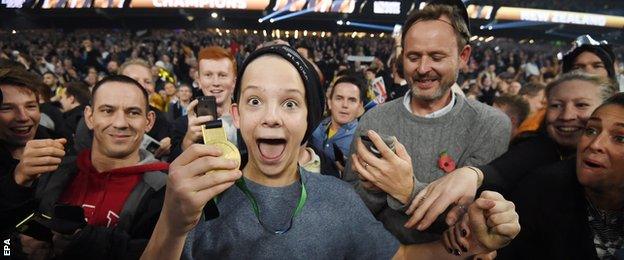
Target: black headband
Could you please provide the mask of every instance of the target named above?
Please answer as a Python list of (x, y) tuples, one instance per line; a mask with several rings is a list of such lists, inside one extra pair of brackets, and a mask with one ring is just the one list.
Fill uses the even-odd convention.
[(238, 103), (241, 95), (241, 82), (246, 68), (251, 62), (260, 57), (269, 54), (277, 55), (287, 61), (295, 67), (303, 81), (304, 85), (307, 110), (307, 129), (302, 144), (308, 140), (314, 129), (320, 121), (323, 113), (323, 108), (320, 95), (321, 85), (318, 75), (310, 63), (305, 59), (293, 48), (287, 45), (273, 45), (261, 48), (251, 53), (245, 61), (238, 72), (234, 93), (235, 102)]

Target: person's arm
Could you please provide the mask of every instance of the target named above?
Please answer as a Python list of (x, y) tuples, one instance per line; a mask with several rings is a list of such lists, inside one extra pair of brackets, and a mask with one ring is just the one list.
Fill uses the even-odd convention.
[[(161, 213), (153, 233), (141, 259), (180, 259), (186, 237), (199, 221), (205, 204), (219, 194), (234, 184), (242, 175), (236, 162), (219, 158), (222, 153), (219, 148), (209, 145), (192, 145), (181, 154), (175, 161), (171, 163), (166, 187), (165, 200)], [(209, 174), (205, 173), (213, 170), (220, 170)]]
[[(406, 224), (407, 228), (417, 227), (420, 231), (429, 227), (439, 215), (443, 213), (451, 204), (462, 205), (472, 202), (480, 183), (482, 182), (486, 175), (478, 168), (469, 165), (484, 165), (506, 152), (510, 137), (511, 129), (511, 124), (509, 118), (502, 114), (502, 112), (493, 112), (489, 117), (481, 119), (480, 129), (472, 129), (472, 131), (483, 132), (481, 140), (473, 144), (474, 149), (471, 149), (469, 157), (464, 164), (469, 166), (460, 168), (442, 177), (429, 185), (411, 200), (411, 204), (406, 213), (413, 214), (411, 218)], [(453, 209), (446, 217), (447, 224), (451, 225), (455, 223), (459, 218), (457, 209)]]
[(519, 218), (513, 203), (504, 199), (499, 193), (486, 191), (482, 193), (480, 197), (468, 207), (468, 212), (464, 216), (462, 223), (451, 227), (446, 231), (442, 240), (426, 244), (419, 245), (401, 246), (394, 259), (456, 259), (460, 257), (472, 256), (478, 254), (484, 254), (501, 248), (507, 245), (519, 234), (520, 230)]
[(447, 251), (441, 241), (432, 242), (423, 244), (401, 245), (399, 249), (392, 259), (395, 260), (402, 260), (413, 259), (427, 260), (429, 259), (434, 260), (441, 259), (439, 260), (448, 259), (465, 259), (469, 255), (473, 254), (465, 253), (462, 255), (455, 255)]

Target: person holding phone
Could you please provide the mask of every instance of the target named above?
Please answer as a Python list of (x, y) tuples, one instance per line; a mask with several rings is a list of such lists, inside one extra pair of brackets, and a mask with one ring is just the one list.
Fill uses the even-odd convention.
[[(431, 182), (442, 177), (456, 167), (485, 164), (506, 152), (511, 134), (511, 122), (504, 113), (477, 101), (469, 100), (453, 91), (460, 68), (469, 61), (471, 52), (468, 14), (461, 0), (433, 1), (421, 10), (416, 10), (410, 14), (402, 28), (402, 53), (403, 73), (411, 90), (402, 97), (370, 110), (361, 117), (355, 134), (368, 136), (372, 141), (381, 140), (383, 136), (395, 136), (396, 154), (383, 142), (374, 145), (381, 154), (381, 158), (368, 151), (359, 138), (354, 140), (343, 179), (353, 184), (358, 193), (372, 212), (402, 243), (409, 244), (425, 243), (439, 239), (442, 229), (417, 230), (404, 227), (409, 218), (405, 211), (415, 196)], [(403, 153), (399, 147), (406, 147)], [(441, 223), (444, 228), (447, 223)]]
[(227, 134), (228, 140), (237, 145), (237, 131), (233, 124), (229, 109), (231, 103), (232, 93), (236, 79), (236, 73), (237, 65), (234, 56), (226, 49), (216, 46), (211, 46), (200, 50), (198, 56), (198, 82), (203, 96), (211, 96), (215, 97), (217, 117), (206, 115), (199, 115), (195, 112), (195, 108), (198, 104), (198, 100), (193, 100), (187, 107), (187, 116), (178, 118), (174, 123), (171, 135), (172, 139), (172, 152), (168, 161), (172, 161), (191, 145), (200, 141), (202, 136), (201, 129), (201, 125), (213, 120), (221, 119)]
[(366, 83), (362, 76), (355, 75), (346, 75), (338, 78), (331, 89), (329, 99), (327, 103), (329, 108), (330, 116), (322, 120), (318, 127), (313, 131), (310, 144), (321, 154), (321, 173), (331, 175), (340, 178), (344, 169), (346, 159), (345, 155), (348, 154), (358, 123), (358, 118), (363, 108), (366, 91)]

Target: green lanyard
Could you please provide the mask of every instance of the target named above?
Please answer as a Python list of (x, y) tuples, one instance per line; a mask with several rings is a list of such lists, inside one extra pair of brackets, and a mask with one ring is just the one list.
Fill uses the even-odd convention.
[(295, 210), (289, 221), (288, 227), (283, 230), (273, 230), (266, 226), (260, 219), (260, 213), (258, 204), (250, 190), (247, 187), (245, 182), (244, 177), (236, 181), (236, 186), (243, 191), (243, 192), (247, 197), (252, 205), (252, 209), (258, 221), (264, 229), (271, 233), (278, 234), (283, 234), (287, 232), (291, 229), (294, 217), (298, 215), (301, 211), (304, 206), (307, 199), (307, 192), (304, 184), (301, 177), (300, 178), (301, 190), (301, 194)]

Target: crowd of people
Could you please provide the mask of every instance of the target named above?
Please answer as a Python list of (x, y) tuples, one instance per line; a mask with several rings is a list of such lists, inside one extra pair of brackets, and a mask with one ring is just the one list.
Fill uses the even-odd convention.
[(260, 32), (178, 31), (22, 31), (0, 41), (0, 235), (11, 243), (10, 256), (20, 259), (99, 259), (292, 258), (441, 259), (482, 258), (525, 259), (530, 257), (564, 259), (624, 258), (624, 96), (621, 92), (621, 48), (587, 35), (579, 36), (571, 46), (555, 48), (546, 42), (520, 44), (508, 38), (476, 43), (471, 34), (461, 1), (451, 6), (448, 1), (435, 2), (409, 15), (398, 37), (363, 38), (341, 35), (275, 39)]

